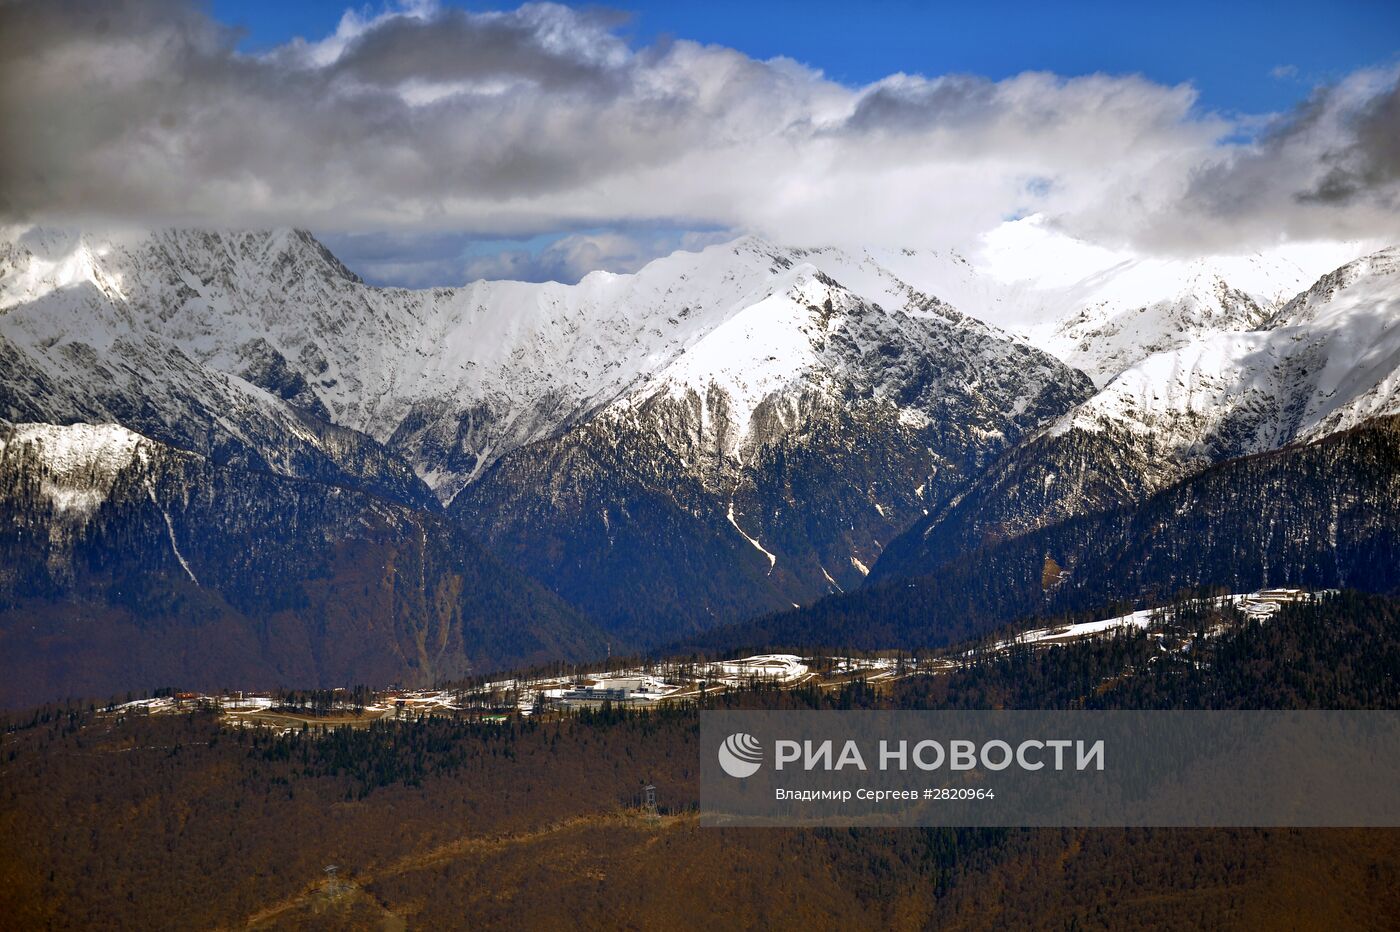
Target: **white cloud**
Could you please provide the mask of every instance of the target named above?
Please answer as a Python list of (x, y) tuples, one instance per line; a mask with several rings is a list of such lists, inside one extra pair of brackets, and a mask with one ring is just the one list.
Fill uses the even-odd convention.
[[(1022, 74), (1003, 80), (897, 74), (866, 87), (847, 87), (789, 59), (757, 61), (731, 49), (683, 41), (629, 47), (612, 15), (534, 3), (509, 12), (469, 13), (420, 4), (372, 16), (348, 12), (333, 35), (251, 56), (236, 52), (234, 35), (184, 0), (135, 0), (102, 15), (77, 0), (43, 0), (0, 5), (0, 118), (6, 130), (0, 162), (0, 221), (234, 226), (300, 225), (320, 230), (505, 237), (574, 230), (676, 228), (749, 230), (794, 243), (944, 244), (970, 242), (1010, 216), (1039, 212), (1054, 226), (1114, 247), (1243, 249), (1284, 239), (1394, 235), (1397, 180), (1394, 141), (1397, 137), (1396, 71), (1363, 72), (1318, 93), (1297, 112), (1275, 117), (1255, 143), (1230, 142), (1259, 121), (1200, 112), (1192, 87), (1165, 87), (1136, 76)], [(542, 251), (494, 258), (494, 272), (571, 276), (594, 263), (625, 270), (668, 242), (635, 233), (575, 233)], [(445, 254), (402, 275), (444, 275), (491, 263)]]

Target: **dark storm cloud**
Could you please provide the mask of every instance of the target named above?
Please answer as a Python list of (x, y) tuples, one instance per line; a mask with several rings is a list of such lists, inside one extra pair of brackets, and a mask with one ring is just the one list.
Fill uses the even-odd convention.
[(233, 35), (183, 4), (153, 0), (115, 5), (101, 17), (79, 4), (16, 3), (0, 8), (4, 81), (0, 109), (7, 131), (3, 159), (3, 210), (12, 217), (43, 213), (154, 214), (157, 220), (197, 219), (210, 213), (275, 217), (283, 204), (287, 213), (334, 214), (336, 206), (356, 205), (371, 215), (429, 218), (456, 194), (497, 201), (554, 190), (674, 154), (676, 146), (694, 142), (683, 125), (685, 101), (661, 96), (618, 106), (627, 94), (628, 51), (606, 28), (608, 19), (552, 7), (530, 7), (505, 16), (442, 12), (424, 20), (402, 14), (367, 23), (322, 46), (299, 44), (257, 59), (235, 53)]
[(1270, 233), (1276, 236), (1325, 237), (1400, 236), (1400, 221), (1394, 212), (1400, 204), (1400, 87), (1395, 70), (1359, 73), (1336, 85), (1319, 88), (1297, 108), (1269, 122), (1252, 146), (1243, 147), (1193, 172), (1179, 214), (1162, 223), (1155, 233), (1197, 239), (1187, 228), (1246, 236)]
[(1320, 160), (1329, 167), (1315, 188), (1296, 194), (1300, 201), (1343, 206), (1361, 197), (1378, 197), (1390, 206), (1395, 206), (1395, 183), (1400, 180), (1400, 82), (1368, 102), (1351, 121), (1352, 143), (1324, 152)]
[(553, 90), (593, 90), (619, 78), (617, 66), (607, 52), (623, 53), (626, 49), (606, 32), (619, 18), (591, 13), (578, 14), (580, 24), (613, 48), (597, 49), (567, 42), (569, 36), (552, 36), (541, 32), (539, 18), (514, 14), (484, 21), (460, 10), (447, 10), (430, 20), (403, 17), (386, 22), (351, 41), (330, 69), (334, 74), (392, 88), (413, 81), (446, 83), (482, 79), (522, 79)]
[(862, 96), (844, 127), (847, 131), (861, 133), (874, 131), (919, 132), (934, 128), (954, 128), (983, 120), (992, 112), (997, 87), (988, 79), (966, 76), (950, 76), (930, 82), (904, 82), (881, 85)]

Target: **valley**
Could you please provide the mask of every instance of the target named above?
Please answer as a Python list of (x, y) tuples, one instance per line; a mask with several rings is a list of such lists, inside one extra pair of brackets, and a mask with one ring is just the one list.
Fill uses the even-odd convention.
[[(867, 651), (860, 655), (771, 653), (720, 659), (651, 658), (637, 664), (615, 663), (572, 665), (570, 672), (550, 675), (527, 674), (455, 684), (436, 689), (358, 688), (352, 690), (204, 693), (167, 688), (155, 697), (106, 703), (99, 714), (119, 719), (129, 715), (186, 715), (196, 711), (216, 713), (225, 727), (264, 727), (283, 734), (310, 727), (319, 730), (409, 721), (430, 716), (504, 725), (516, 718), (554, 718), (583, 710), (652, 710), (670, 704), (703, 702), (710, 696), (749, 689), (830, 691), (858, 685), (883, 691), (900, 680), (948, 675), (976, 667), (1021, 648), (1051, 648), (1144, 632), (1166, 657), (1185, 655), (1196, 641), (1220, 636), (1249, 622), (1265, 622), (1288, 605), (1320, 603), (1337, 592), (1314, 593), (1284, 588), (1221, 596), (1141, 610), (1114, 617), (1021, 631), (1008, 638), (932, 651)], [(1179, 621), (1179, 612), (1193, 619), (1205, 611), (1215, 619), (1207, 627)]]

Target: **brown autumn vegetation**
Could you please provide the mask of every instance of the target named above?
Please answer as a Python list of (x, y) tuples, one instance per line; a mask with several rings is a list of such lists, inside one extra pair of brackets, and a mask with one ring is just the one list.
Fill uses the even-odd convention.
[[(481, 724), (437, 718), (316, 734), (228, 728), (210, 713), (117, 716), (78, 706), (49, 707), (11, 718), (0, 751), (0, 916), (6, 929), (77, 928), (449, 929), (454, 928), (1242, 928), (1395, 928), (1400, 911), (1400, 830), (704, 830), (696, 817), (696, 707), (679, 705), (643, 715), (611, 709), (553, 720)], [(1319, 608), (1298, 608), (1198, 647), (1205, 662), (1174, 669), (1145, 668), (1090, 701), (1119, 707), (1219, 705), (1346, 707), (1359, 694), (1375, 707), (1396, 708), (1397, 602), (1349, 596)], [(883, 691), (856, 681), (837, 690), (737, 691), (709, 702), (804, 709), (1083, 704), (1089, 699), (1079, 685), (1131, 667), (1140, 645), (1127, 638), (989, 660), (952, 676), (909, 679)], [(638, 790), (649, 781), (658, 787), (661, 811), (655, 818), (637, 809)]]

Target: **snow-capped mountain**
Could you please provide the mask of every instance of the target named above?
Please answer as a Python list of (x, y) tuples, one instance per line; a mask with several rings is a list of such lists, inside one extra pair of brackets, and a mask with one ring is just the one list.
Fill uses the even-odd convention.
[(1185, 263), (1138, 260), (1097, 275), (1060, 298), (1078, 309), (1030, 331), (1047, 349), (1072, 366), (1088, 373), (1100, 387), (1146, 357), (1181, 347), (1214, 333), (1256, 329), (1307, 282), (1300, 270), (1285, 263), (1254, 256), (1226, 268), (1208, 259)]
[(1155, 435), (1158, 443), (1171, 445), (1181, 457), (1213, 460), (1276, 448), (1299, 439), (1312, 438), (1352, 426), (1367, 418), (1400, 412), (1400, 248), (1391, 248), (1353, 262), (1327, 275), (1253, 329), (1223, 329), (1184, 343), (1179, 349), (1152, 354), (1114, 378), (1106, 388), (1051, 428), (1052, 432), (1114, 428)]
[[(1029, 217), (1004, 231), (1019, 257), (1052, 255), (1058, 266), (1019, 276), (1004, 258), (984, 269), (955, 252), (786, 250), (753, 238), (657, 260), (632, 276), (595, 272), (576, 285), (476, 282), (462, 288), (413, 291), (366, 286), (309, 235), (300, 232), (228, 233), (177, 231), (99, 238), (32, 229), (0, 245), (0, 331), (13, 369), (30, 371), (27, 392), (9, 386), (10, 420), (127, 420), (139, 408), (148, 422), (136, 426), (200, 448), (233, 431), (218, 415), (229, 410), (260, 423), (250, 429), (257, 440), (301, 431), (268, 397), (366, 435), (398, 451), (446, 502), (500, 456), (572, 425), (673, 365), (704, 378), (713, 360), (729, 356), (726, 340), (747, 341), (752, 325), (726, 323), (787, 288), (783, 275), (797, 263), (816, 268), (868, 303), (915, 316), (945, 309), (1004, 324), (1102, 383), (1147, 356), (1213, 332), (1254, 328), (1310, 281), (1297, 264), (1281, 256), (1193, 261), (1133, 259), (1068, 247)], [(805, 363), (776, 351), (750, 387), (728, 386), (755, 397)], [(203, 407), (204, 438), (175, 425), (188, 407)], [(83, 384), (82, 374), (115, 357), (95, 385)]]
[[(778, 254), (771, 293), (735, 314), (581, 425), (505, 455), (453, 501), (450, 511), (481, 532), (489, 544), (584, 608), (645, 635), (696, 626), (799, 603), (860, 584), (890, 538), (972, 478), (1003, 449), (1091, 393), (1089, 380), (1046, 355), (909, 287), (872, 263), (831, 252)], [(869, 277), (859, 294), (825, 270), (847, 275), (863, 267)]]
[[(635, 275), (591, 274), (574, 286), (497, 281), (422, 291), (371, 287), (361, 282), (309, 235), (295, 231), (244, 234), (168, 231), (138, 237), (98, 239), (33, 230), (10, 243), (0, 260), (0, 333), (48, 383), (79, 379), (94, 363), (82, 354), (122, 356), (121, 373), (159, 373), (166, 385), (131, 386), (130, 394), (160, 402), (174, 395), (204, 403), (213, 411), (248, 409), (251, 417), (270, 418), (265, 393), (399, 450), (445, 502), (501, 455), (572, 424), (676, 360), (704, 338), (713, 353), (724, 339), (712, 333), (732, 317), (784, 288), (783, 276), (800, 256), (754, 239), (657, 260)], [(871, 301), (903, 309), (910, 300), (903, 282), (867, 262), (861, 273)], [(57, 420), (96, 419), (100, 413), (73, 401), (23, 413)], [(126, 361), (133, 354), (173, 358), (174, 372), (152, 362)], [(47, 383), (28, 393), (30, 397), (55, 394)], [(88, 395), (88, 385), (73, 385), (73, 395)], [(201, 375), (221, 384), (200, 385)]]
[[(215, 459), (385, 491), (392, 464), (370, 459), (382, 450), (410, 465), (444, 502), (465, 497), (453, 510), (560, 591), (574, 591), (530, 555), (560, 552), (535, 536), (541, 529), (586, 521), (604, 528), (593, 574), (620, 580), (635, 562), (614, 546), (641, 489), (653, 487), (710, 555), (703, 599), (677, 598), (686, 624), (769, 606), (784, 606), (860, 582), (886, 541), (1023, 435), (1089, 395), (1088, 380), (1016, 338), (964, 315), (938, 296), (915, 288), (883, 263), (933, 281), (939, 268), (960, 282), (971, 268), (957, 254), (784, 249), (751, 237), (696, 253), (677, 253), (628, 276), (594, 272), (576, 285), (479, 282), (457, 289), (414, 291), (368, 287), (303, 232), (232, 234), (172, 232), (103, 240), (37, 232), (11, 242), (0, 278), (0, 348), (12, 362), (0, 414), (12, 421), (115, 421)], [(508, 479), (576, 442), (596, 459), (622, 443), (633, 456), (630, 465)], [(556, 484), (589, 483), (575, 498), (603, 497), (596, 508), (578, 509), (555, 493)], [(360, 443), (350, 454), (324, 438), (332, 430)], [(658, 544), (649, 530), (637, 542), (645, 550)], [(399, 499), (413, 501), (411, 489), (395, 487)], [(654, 559), (636, 565), (650, 579)], [(570, 530), (575, 546), (589, 535)]]
[(1400, 249), (1389, 248), (1349, 263), (1328, 274), (1249, 329), (1219, 329), (1182, 342), (1177, 348), (1148, 355), (1113, 378), (1104, 388), (995, 465), (908, 538), (897, 543), (882, 573), (935, 565), (972, 546), (1026, 532), (1061, 519), (1131, 502), (1217, 462), (1322, 437), (1400, 411)]
[[(83, 239), (39, 234), (0, 247), (0, 417), (12, 422), (119, 423), (171, 444), (231, 464), (369, 488), (390, 498), (421, 506), (433, 500), (430, 492), (407, 466), (366, 435), (331, 423), (300, 375), (261, 338), (211, 310), (209, 321), (225, 325), (218, 337), (183, 326), (175, 310), (185, 281), (196, 274), (181, 266), (155, 263), (148, 252), (128, 253), (113, 246), (96, 249)], [(220, 353), (237, 355), (238, 363), (219, 369)], [(224, 339), (233, 345), (226, 352), (218, 347)]]
[(1065, 242), (1034, 221), (1017, 221), (975, 259), (953, 251), (790, 249), (752, 238), (656, 260), (630, 276), (593, 272), (575, 285), (490, 282), (418, 291), (368, 286), (305, 232), (174, 232), (98, 237), (29, 230), (0, 242), (0, 417), (10, 422), (115, 423), (223, 466), (320, 481), (452, 516), (508, 559), (608, 625), (647, 638), (676, 627), (705, 625), (859, 586), (891, 541), (913, 524), (946, 552), (1017, 534), (1062, 518), (1131, 501), (1213, 462), (1318, 435), (1394, 409), (1394, 253), (1347, 266), (1305, 293), (1316, 259), (1289, 254), (1192, 260), (1144, 259)]
[(1378, 248), (1382, 244), (1340, 243), (1289, 244), (1263, 252), (1195, 257), (1147, 256), (1080, 242), (1047, 227), (1042, 217), (1034, 216), (1004, 224), (988, 236), (976, 269), (976, 280), (963, 286), (953, 303), (964, 311), (1014, 331), (1091, 376), (1099, 388), (1150, 355), (1175, 349), (1216, 333), (1256, 329), (1325, 272)]

